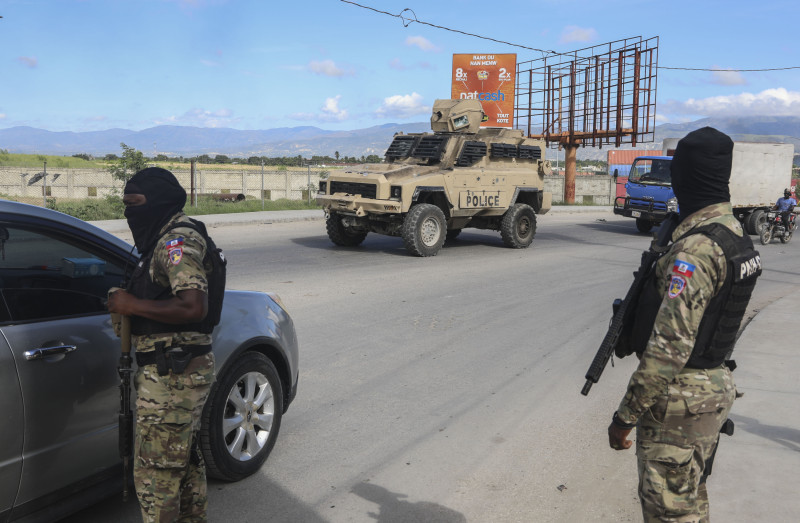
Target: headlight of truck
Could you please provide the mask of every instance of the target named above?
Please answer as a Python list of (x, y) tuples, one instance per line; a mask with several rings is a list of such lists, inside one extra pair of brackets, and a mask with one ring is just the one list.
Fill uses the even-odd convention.
[(318, 194), (326, 194), (326, 190), (327, 182), (323, 181), (320, 181), (319, 183), (319, 187)]
[(390, 191), (390, 199), (395, 200), (401, 200), (402, 191), (402, 187), (400, 186), (391, 186)]
[(668, 212), (676, 212), (678, 209), (678, 204), (677, 199), (673, 197), (669, 199), (666, 203), (666, 207)]

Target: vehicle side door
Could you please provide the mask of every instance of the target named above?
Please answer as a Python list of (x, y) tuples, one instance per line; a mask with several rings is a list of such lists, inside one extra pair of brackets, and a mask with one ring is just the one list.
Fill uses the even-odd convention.
[(101, 241), (36, 224), (0, 222), (8, 235), (0, 262), (0, 292), (2, 296), (0, 330), (12, 354), (21, 393), (24, 418), (17, 422), (24, 430), (21, 477), (12, 518), (39, 510), (42, 499), (46, 503), (55, 502), (99, 481), (119, 462), (118, 445), (119, 378), (116, 369), (120, 353), (120, 341), (114, 334), (105, 303), (108, 288), (122, 284), (127, 262), (104, 248)]

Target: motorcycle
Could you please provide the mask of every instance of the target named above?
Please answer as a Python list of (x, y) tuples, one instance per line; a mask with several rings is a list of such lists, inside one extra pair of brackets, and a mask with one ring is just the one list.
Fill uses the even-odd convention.
[(770, 243), (773, 238), (780, 238), (782, 243), (788, 243), (791, 239), (793, 233), (796, 228), (795, 217), (794, 213), (790, 214), (789, 224), (783, 223), (783, 219), (780, 212), (774, 211), (767, 211), (766, 223), (762, 227), (760, 233), (760, 238), (761, 244), (766, 245)]

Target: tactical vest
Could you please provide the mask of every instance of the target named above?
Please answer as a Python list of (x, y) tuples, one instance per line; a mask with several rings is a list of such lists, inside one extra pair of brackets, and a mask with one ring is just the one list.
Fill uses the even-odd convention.
[[(226, 260), (223, 253), (208, 235), (204, 223), (188, 218), (189, 222), (178, 222), (172, 225), (162, 236), (174, 229), (183, 227), (193, 229), (202, 235), (206, 243), (206, 253), (203, 260), (203, 266), (212, 268), (207, 274), (208, 286), (208, 311), (205, 318), (199, 322), (182, 324), (175, 324), (165, 323), (138, 316), (131, 316), (131, 333), (137, 335), (146, 335), (179, 332), (198, 332), (209, 335), (220, 321), (226, 278)], [(170, 287), (157, 284), (150, 278), (150, 268), (154, 249), (147, 255), (141, 259), (129, 282), (126, 290), (138, 298), (152, 300), (165, 300), (173, 297)]]
[[(718, 222), (693, 229), (680, 237), (678, 241), (694, 234), (704, 234), (716, 243), (723, 250), (727, 264), (726, 278), (721, 289), (710, 301), (701, 320), (693, 349), (686, 367), (704, 369), (717, 367), (725, 361), (733, 350), (739, 329), (757, 279), (762, 271), (760, 255), (747, 234), (740, 237)], [(631, 337), (631, 346), (638, 355), (642, 354), (650, 338), (663, 297), (658, 290), (663, 283), (657, 278), (654, 264), (636, 304), (636, 311)]]

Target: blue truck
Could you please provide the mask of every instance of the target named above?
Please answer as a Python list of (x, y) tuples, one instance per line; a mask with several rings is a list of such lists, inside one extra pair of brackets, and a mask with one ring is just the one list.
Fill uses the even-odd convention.
[[(741, 221), (748, 234), (757, 234), (766, 220), (766, 213), (790, 186), (794, 148), (793, 144), (742, 142), (735, 142), (729, 188), (734, 215)], [(636, 229), (645, 234), (662, 222), (668, 212), (679, 211), (678, 203), (671, 186), (671, 156), (640, 156), (633, 161), (625, 184), (626, 194), (615, 199), (614, 214), (636, 219)], [(612, 175), (616, 177), (626, 174), (615, 171)]]

